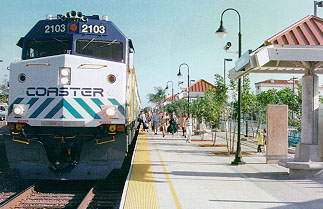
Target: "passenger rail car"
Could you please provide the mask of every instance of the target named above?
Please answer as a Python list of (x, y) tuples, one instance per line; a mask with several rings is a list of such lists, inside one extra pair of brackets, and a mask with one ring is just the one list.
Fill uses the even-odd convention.
[(23, 178), (36, 179), (103, 179), (114, 169), (120, 168), (128, 148), (135, 135), (136, 120), (140, 106), (140, 102), (136, 80), (133, 61), (134, 50), (132, 42), (104, 15), (101, 20), (97, 15), (85, 16), (80, 12), (71, 11), (65, 15), (49, 16), (45, 19), (38, 22), (17, 44), (22, 50), (22, 60), (11, 64), (10, 69), (10, 81), (8, 119), (8, 124), (11, 134), (11, 140), (6, 141), (6, 152), (10, 167), (18, 170)]

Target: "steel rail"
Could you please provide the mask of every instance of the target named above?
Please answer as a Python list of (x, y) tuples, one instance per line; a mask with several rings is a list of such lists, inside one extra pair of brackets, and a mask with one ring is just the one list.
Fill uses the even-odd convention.
[(1, 204), (0, 207), (1, 209), (8, 208), (13, 208), (21, 202), (31, 196), (34, 192), (35, 187), (36, 183), (28, 187), (24, 190), (10, 197)]

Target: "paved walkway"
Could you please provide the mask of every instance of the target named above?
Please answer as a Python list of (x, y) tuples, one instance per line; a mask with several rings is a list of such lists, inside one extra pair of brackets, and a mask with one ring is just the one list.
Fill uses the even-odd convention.
[[(277, 165), (269, 164), (265, 164), (265, 157), (261, 155), (256, 155), (256, 147), (243, 141), (242, 150), (250, 153), (250, 155), (244, 156), (245, 165), (234, 166), (230, 165), (235, 156), (216, 155), (211, 152), (218, 151), (226, 151), (226, 147), (202, 147), (199, 145), (211, 145), (210, 136), (207, 136), (205, 142), (195, 141), (187, 144), (182, 136), (172, 136), (168, 135), (164, 138), (160, 135), (153, 135), (148, 132), (147, 137), (140, 135), (139, 142), (147, 141), (149, 146), (149, 150), (140, 148), (142, 152), (149, 153), (151, 167), (146, 165), (141, 162), (134, 162), (134, 168), (142, 167), (140, 178), (138, 176), (130, 181), (135, 181), (140, 184), (141, 182), (153, 184), (150, 188), (149, 196), (140, 197), (140, 201), (132, 200), (132, 208), (152, 208), (145, 205), (145, 200), (151, 204), (151, 199), (155, 193), (151, 189), (156, 189), (159, 208), (163, 208), (167, 209), (174, 208), (196, 209), (219, 208), (231, 208), (235, 209), (242, 208), (311, 208), (316, 209), (323, 208), (323, 180), (319, 179), (293, 179), (288, 176), (288, 169)], [(219, 132), (218, 136), (217, 145), (222, 145), (226, 144), (225, 140), (221, 138), (225, 135)], [(136, 193), (140, 192), (140, 186), (136, 185)], [(193, 139), (199, 139), (199, 136), (194, 136)], [(144, 186), (141, 189), (145, 190)]]

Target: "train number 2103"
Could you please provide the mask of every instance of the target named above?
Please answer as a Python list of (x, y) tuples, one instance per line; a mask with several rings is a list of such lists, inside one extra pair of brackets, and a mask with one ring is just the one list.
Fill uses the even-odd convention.
[(105, 26), (101, 25), (102, 26), (98, 25), (91, 25), (83, 24), (82, 27), (82, 33), (98, 33), (103, 34), (107, 31), (106, 30)]
[(48, 33), (59, 33), (66, 32), (66, 25), (64, 24), (57, 24), (55, 25), (45, 25), (45, 31), (43, 32)]

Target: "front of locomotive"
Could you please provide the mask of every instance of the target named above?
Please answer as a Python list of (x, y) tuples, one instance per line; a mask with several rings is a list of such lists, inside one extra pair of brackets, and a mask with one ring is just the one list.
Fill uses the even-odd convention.
[(65, 16), (49, 17), (45, 20), (39, 21), (29, 33), (17, 43), (22, 49), (22, 61), (11, 64), (10, 71), (10, 82), (8, 124), (13, 139), (6, 141), (6, 149), (10, 167), (18, 169), (23, 178), (42, 179), (104, 179), (112, 169), (120, 168), (127, 149), (126, 129), (126, 89), (128, 40), (113, 24), (104, 17), (101, 21), (98, 16), (85, 16), (71, 12)]

